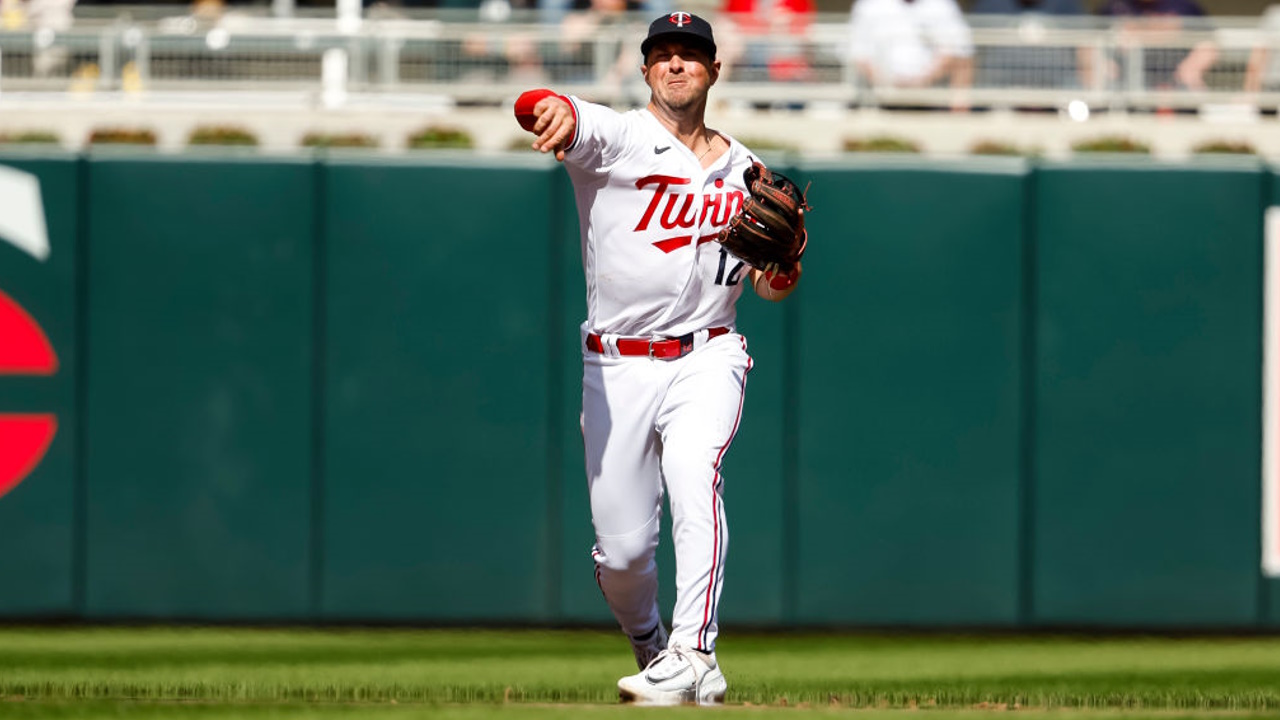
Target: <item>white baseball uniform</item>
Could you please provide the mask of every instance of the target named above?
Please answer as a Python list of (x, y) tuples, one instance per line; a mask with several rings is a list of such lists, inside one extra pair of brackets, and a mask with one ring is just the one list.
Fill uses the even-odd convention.
[(745, 339), (734, 331), (737, 302), (750, 269), (713, 240), (748, 195), (741, 175), (754, 159), (746, 148), (725, 135), (729, 148), (709, 169), (646, 109), (621, 112), (569, 97), (577, 120), (575, 134), (565, 152), (565, 164), (573, 183), (581, 230), (581, 245), (587, 290), (587, 318), (582, 327), (584, 362), (582, 427), (596, 544), (593, 550), (597, 581), (623, 631), (635, 637), (650, 632), (660, 621), (655, 560), (664, 483), (671, 500), (677, 593), (670, 641), (712, 652), (718, 632), (717, 615), (728, 538), (723, 501), (722, 462), (738, 428), (751, 361)]

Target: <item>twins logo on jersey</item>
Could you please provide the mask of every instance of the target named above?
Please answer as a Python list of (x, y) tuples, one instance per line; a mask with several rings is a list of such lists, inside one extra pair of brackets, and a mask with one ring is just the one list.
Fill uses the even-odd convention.
[[(692, 178), (664, 175), (648, 175), (636, 181), (638, 191), (653, 185), (653, 194), (634, 231), (643, 232), (648, 230), (653, 219), (657, 215), (660, 227), (667, 230), (701, 227), (709, 217), (713, 228), (723, 227), (743, 205), (744, 193), (739, 190), (723, 191), (724, 179), (716, 179), (714, 185), (721, 191), (702, 195), (701, 207), (695, 205), (699, 194), (668, 191), (674, 186), (687, 185), (692, 182)], [(654, 246), (667, 253), (695, 242), (692, 234), (679, 235), (653, 242)], [(717, 234), (698, 236), (698, 244), (716, 239)], [(666, 197), (665, 208), (657, 214)]]

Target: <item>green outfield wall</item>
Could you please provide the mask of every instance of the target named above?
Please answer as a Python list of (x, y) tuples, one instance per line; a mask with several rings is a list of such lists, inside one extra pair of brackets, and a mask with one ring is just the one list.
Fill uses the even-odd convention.
[[(486, 157), (443, 152), (387, 158), (365, 155), (283, 157), (107, 154), (0, 155), (0, 164), (39, 179), (52, 253), (43, 261), (0, 241), (0, 288), (43, 328), (60, 361), (55, 374), (0, 374), (0, 415), (54, 413), (59, 429), (42, 461), (0, 503), (0, 617), (222, 621), (595, 624), (612, 621), (594, 582), (579, 420), (584, 292), (572, 189), (558, 164), (536, 154)], [(744, 297), (738, 319), (753, 358), (744, 418), (724, 472), (731, 541), (723, 609), (724, 625), (985, 628), (1265, 629), (1280, 626), (1280, 586), (1261, 575), (1263, 210), (1280, 199), (1273, 169), (1260, 163), (816, 160), (776, 157), (771, 164), (812, 185), (805, 283), (782, 305)], [(672, 549), (666, 536), (660, 551), (664, 607), (673, 599)]]
[(301, 616), (310, 610), (308, 591), (312, 477), (313, 263), (316, 205), (312, 162), (139, 159), (108, 157), (89, 161), (86, 179), (86, 339), (88, 356), (84, 394), (86, 521), (85, 615), (92, 617), (252, 618)]
[[(1036, 620), (1049, 623), (1245, 627), (1259, 622), (1260, 417), (1261, 375), (1262, 217), (1257, 208), (1270, 179), (1257, 169), (1197, 169), (1168, 174), (1157, 169), (1049, 165), (1037, 170), (1036, 259), (1037, 334), (1035, 373), (1032, 601)], [(1071, 208), (1088, 206), (1105, 224)], [(1051, 201), (1071, 195), (1073, 204)]]

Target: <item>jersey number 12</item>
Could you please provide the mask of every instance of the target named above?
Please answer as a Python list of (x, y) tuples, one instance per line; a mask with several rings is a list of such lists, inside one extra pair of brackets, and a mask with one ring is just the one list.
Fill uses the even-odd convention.
[(730, 256), (727, 250), (721, 248), (718, 269), (714, 282), (718, 285), (731, 286), (737, 285), (740, 281), (742, 272), (745, 267), (745, 263), (739, 259), (726, 276), (726, 268), (728, 260)]

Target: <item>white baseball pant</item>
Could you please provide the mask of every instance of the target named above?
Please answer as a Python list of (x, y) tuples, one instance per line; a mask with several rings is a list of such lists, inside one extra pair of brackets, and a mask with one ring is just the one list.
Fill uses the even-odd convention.
[(712, 339), (681, 358), (664, 360), (641, 357), (614, 357), (589, 351), (584, 353), (583, 427), (588, 485), (596, 542), (592, 552), (598, 584), (623, 631), (634, 637), (651, 631), (660, 620), (655, 552), (658, 545), (663, 486), (670, 495), (677, 596), (672, 618), (671, 641), (708, 652), (713, 651), (718, 633), (718, 611), (728, 539), (723, 500), (722, 463), (737, 430), (744, 402), (746, 379), (752, 364), (743, 336), (732, 333)]

